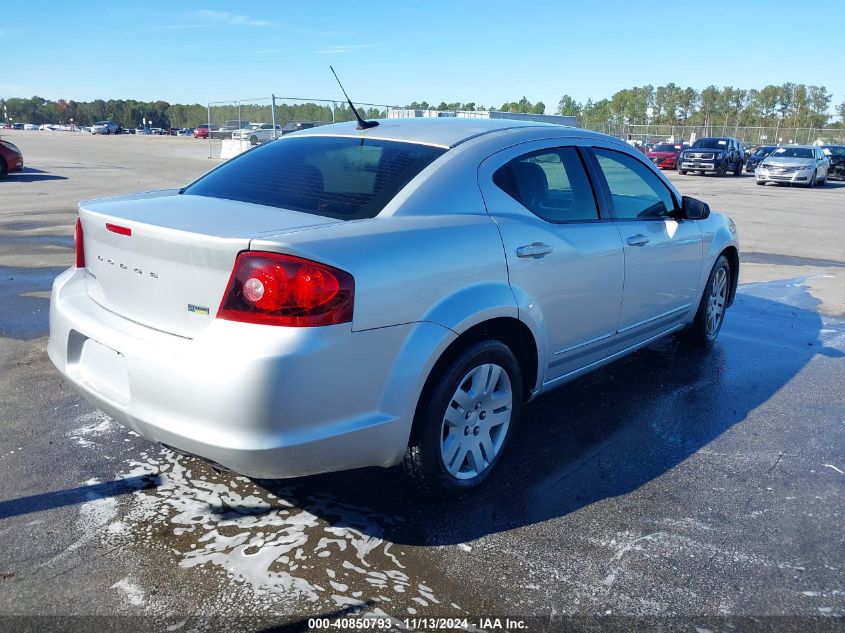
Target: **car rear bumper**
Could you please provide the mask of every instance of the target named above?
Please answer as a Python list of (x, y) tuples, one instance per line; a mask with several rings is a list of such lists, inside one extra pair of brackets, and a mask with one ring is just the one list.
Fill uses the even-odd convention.
[[(209, 326), (193, 340), (148, 328), (104, 309), (86, 294), (84, 269), (71, 269), (56, 277), (51, 298), (48, 356), (61, 373), (84, 397), (113, 418), (147, 438), (200, 457), (247, 476), (263, 478), (283, 478), (369, 466), (390, 466), (402, 459), (413, 418), (404, 411), (383, 411), (388, 377), (395, 374), (392, 367), (414, 324), (353, 333), (349, 324), (317, 328), (288, 328), (231, 322), (210, 317)], [(413, 398), (413, 381), (406, 381), (408, 392), (397, 401)]]

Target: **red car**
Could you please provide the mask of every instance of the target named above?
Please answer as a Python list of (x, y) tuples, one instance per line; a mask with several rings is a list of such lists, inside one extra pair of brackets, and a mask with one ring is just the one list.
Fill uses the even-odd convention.
[(658, 143), (647, 153), (647, 157), (660, 169), (676, 169), (678, 157), (682, 148), (682, 144), (668, 143)]
[(0, 140), (0, 178), (5, 177), (10, 172), (22, 171), (23, 166), (23, 156), (21, 150), (16, 146), (8, 141)]
[(197, 126), (194, 130), (193, 135), (194, 138), (198, 138), (207, 139), (209, 136), (209, 124), (202, 124)]

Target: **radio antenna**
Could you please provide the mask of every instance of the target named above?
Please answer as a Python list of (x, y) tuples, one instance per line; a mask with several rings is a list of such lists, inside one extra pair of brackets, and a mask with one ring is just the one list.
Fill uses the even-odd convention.
[(330, 64), (330, 68), (346, 99), (350, 107), (358, 122), (357, 129), (359, 130), (363, 130), (375, 127), (380, 124), (376, 121), (371, 120), (367, 121), (362, 118), (350, 99), (332, 66)]

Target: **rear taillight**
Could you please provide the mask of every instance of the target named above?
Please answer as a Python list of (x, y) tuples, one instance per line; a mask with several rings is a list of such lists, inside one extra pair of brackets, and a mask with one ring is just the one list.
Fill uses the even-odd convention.
[(83, 238), (83, 231), (80, 218), (77, 218), (74, 234), (75, 252), (75, 262), (76, 268), (85, 268), (85, 260)]
[(217, 318), (242, 322), (299, 327), (326, 326), (352, 321), (354, 296), (354, 281), (351, 275), (341, 270), (323, 264), (286, 255), (260, 252), (244, 252), (239, 255), (218, 312)]

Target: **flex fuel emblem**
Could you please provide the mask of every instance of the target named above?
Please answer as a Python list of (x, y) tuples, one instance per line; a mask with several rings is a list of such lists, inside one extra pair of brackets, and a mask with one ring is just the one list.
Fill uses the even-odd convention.
[(188, 304), (188, 311), (194, 313), (201, 315), (210, 315), (209, 307), (200, 306), (192, 304)]

